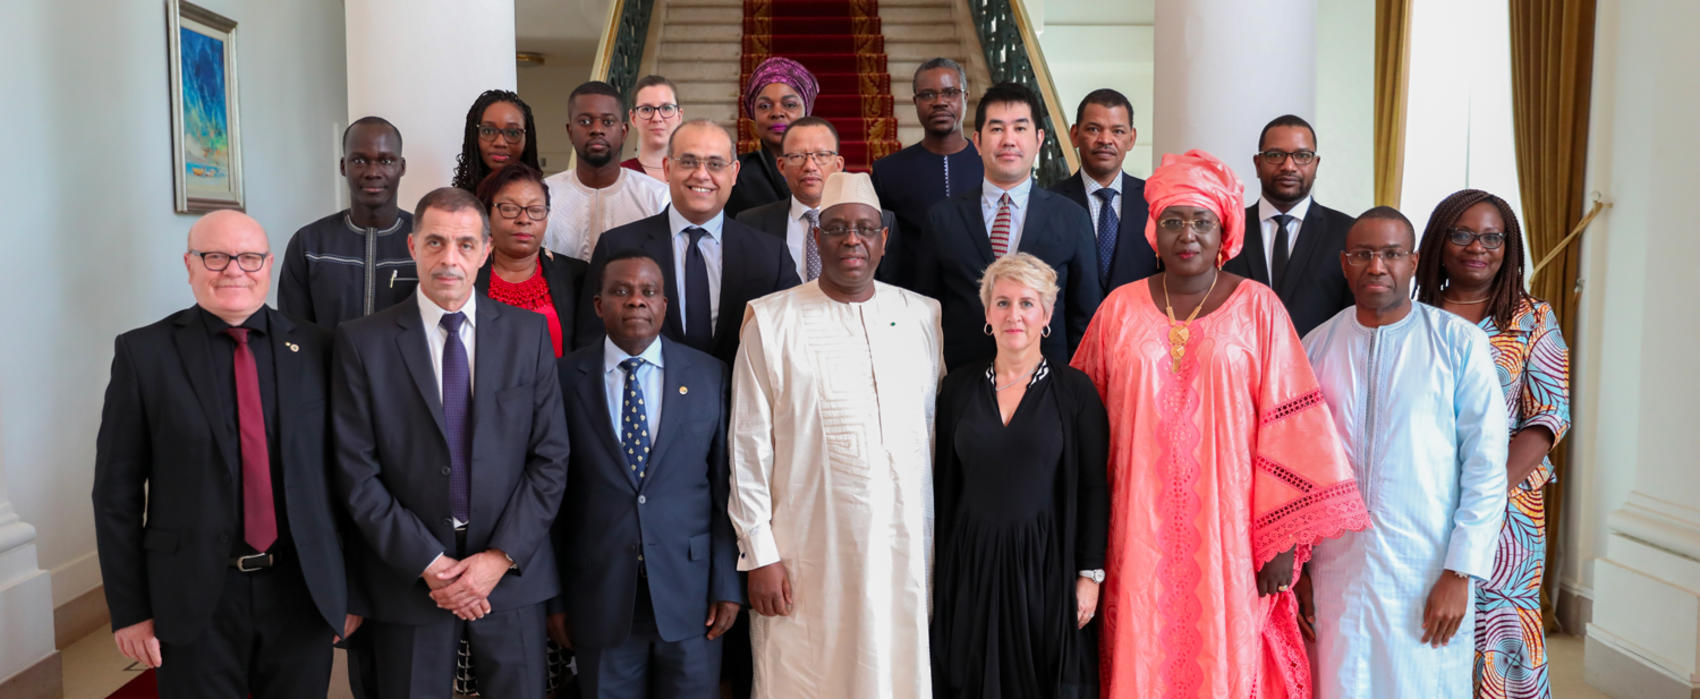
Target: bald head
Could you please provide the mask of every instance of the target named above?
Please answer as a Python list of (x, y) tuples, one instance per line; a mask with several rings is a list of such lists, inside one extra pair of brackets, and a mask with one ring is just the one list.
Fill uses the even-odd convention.
[[(668, 156), (677, 157), (680, 133), (687, 132), (692, 135), (691, 141), (693, 145), (701, 143), (709, 150), (723, 150), (728, 160), (737, 160), (732, 135), (722, 126), (708, 118), (688, 120), (680, 125), (669, 138), (668, 147)], [(722, 143), (724, 148), (714, 148)]]
[(265, 232), (258, 222), (244, 213), (233, 210), (219, 210), (201, 217), (190, 228), (184, 260), (190, 283), (198, 305), (232, 325), (239, 325), (263, 306), (270, 287), (270, 277), (273, 260)]
[(196, 220), (189, 229), (187, 243), (189, 250), (217, 250), (206, 246), (206, 236), (216, 236), (257, 234), (257, 240), (262, 247), (250, 251), (269, 252), (269, 243), (259, 222), (241, 211), (227, 209), (208, 213)]

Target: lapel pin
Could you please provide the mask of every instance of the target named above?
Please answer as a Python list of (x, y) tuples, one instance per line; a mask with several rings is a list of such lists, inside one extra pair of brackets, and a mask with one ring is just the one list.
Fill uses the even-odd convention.
[(681, 385), (678, 390), (680, 395), (684, 395), (688, 394), (688, 387)]
[(299, 345), (295, 343), (290, 342), (286, 342), (285, 345), (291, 352), (299, 352)]

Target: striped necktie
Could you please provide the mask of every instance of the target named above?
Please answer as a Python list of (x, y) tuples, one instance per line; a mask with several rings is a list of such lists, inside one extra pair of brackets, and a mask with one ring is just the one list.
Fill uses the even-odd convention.
[(1011, 203), (1009, 195), (1005, 193), (1000, 197), (998, 210), (990, 234), (990, 242), (995, 258), (1001, 258), (1008, 253), (1011, 224)]

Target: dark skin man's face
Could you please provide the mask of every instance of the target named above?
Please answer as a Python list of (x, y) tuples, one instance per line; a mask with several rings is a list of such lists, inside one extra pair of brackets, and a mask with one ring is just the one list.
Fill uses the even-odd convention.
[[(1343, 273), (1352, 291), (1359, 309), (1384, 315), (1410, 304), (1410, 291), (1417, 260), (1411, 253), (1415, 245), (1414, 232), (1399, 221), (1386, 219), (1359, 219), (1348, 232), (1345, 251), (1341, 255)], [(1361, 266), (1351, 256), (1364, 252), (1375, 253)], [(1382, 255), (1388, 252), (1403, 255), (1398, 261), (1388, 262)]]
[[(821, 276), (824, 283), (846, 291), (863, 289), (872, 282), (874, 273), (884, 255), (887, 231), (883, 229), (881, 212), (865, 204), (841, 204), (822, 211), (820, 217), (820, 227), (815, 233), (822, 264)], [(867, 236), (853, 229), (875, 231)]]
[(401, 142), (394, 130), (380, 124), (364, 124), (356, 127), (349, 132), (344, 144), (344, 155), (339, 164), (339, 169), (348, 182), (351, 202), (358, 207), (375, 208), (396, 203), (399, 181), (405, 173), (406, 163), (401, 154)]
[(604, 268), (600, 290), (593, 299), (594, 310), (603, 321), (606, 334), (618, 346), (625, 348), (646, 348), (660, 333), (666, 315), (667, 303), (664, 278), (658, 265), (648, 258), (627, 258), (613, 261)]
[(921, 73), (915, 78), (913, 88), (915, 92), (914, 102), (918, 116), (927, 132), (934, 135), (947, 135), (960, 129), (966, 109), (965, 87), (954, 69), (946, 68), (934, 68)]
[(570, 118), (568, 129), (573, 146), (579, 157), (597, 168), (605, 165), (620, 153), (627, 129), (619, 101), (612, 96), (600, 94), (582, 94), (572, 100), (569, 106)]

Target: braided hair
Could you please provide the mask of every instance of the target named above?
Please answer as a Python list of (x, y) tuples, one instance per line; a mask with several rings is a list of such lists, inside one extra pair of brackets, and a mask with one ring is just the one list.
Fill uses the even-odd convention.
[(1482, 190), (1466, 189), (1451, 194), (1439, 203), (1430, 217), (1419, 246), (1419, 258), (1416, 274), (1416, 297), (1418, 301), (1437, 307), (1441, 305), (1448, 281), (1442, 258), (1448, 232), (1468, 209), (1483, 202), (1492, 202), (1503, 220), (1505, 239), (1502, 264), (1491, 283), (1486, 310), (1498, 328), (1507, 328), (1520, 303), (1527, 295), (1524, 290), (1524, 257), (1522, 232), (1518, 221), (1510, 206), (1504, 199)]
[(452, 186), (471, 192), (492, 172), (484, 162), (478, 148), (478, 130), (484, 111), (494, 103), (507, 102), (515, 105), (523, 114), (526, 135), (524, 147), (518, 161), (541, 170), (537, 149), (537, 132), (531, 108), (513, 91), (493, 89), (484, 92), (477, 98), (467, 113), (463, 138), (463, 148), (457, 159)]

